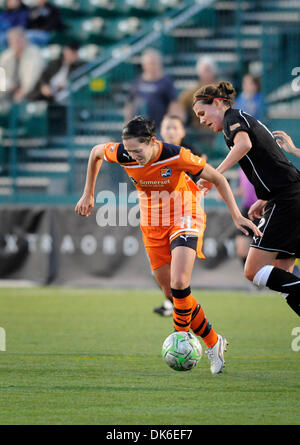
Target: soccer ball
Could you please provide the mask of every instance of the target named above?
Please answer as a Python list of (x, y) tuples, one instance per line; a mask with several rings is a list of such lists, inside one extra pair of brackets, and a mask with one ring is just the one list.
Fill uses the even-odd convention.
[(162, 348), (162, 355), (164, 359), (168, 366), (177, 371), (185, 371), (190, 370), (196, 366), (202, 356), (202, 348), (200, 343), (196, 337), (189, 332), (177, 331), (168, 336), (164, 342)]

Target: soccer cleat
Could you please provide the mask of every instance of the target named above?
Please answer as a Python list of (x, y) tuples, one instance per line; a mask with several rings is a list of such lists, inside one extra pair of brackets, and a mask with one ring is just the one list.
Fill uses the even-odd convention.
[(213, 375), (221, 373), (224, 366), (225, 366), (224, 353), (226, 351), (226, 347), (228, 343), (226, 339), (220, 335), (218, 335), (218, 339), (216, 344), (212, 347), (208, 348), (205, 352), (207, 355), (211, 363), (210, 370)]
[(172, 315), (173, 313), (173, 305), (170, 300), (166, 299), (163, 304), (162, 306), (158, 307), (153, 309), (153, 313), (154, 312), (162, 316), (163, 316), (167, 317)]

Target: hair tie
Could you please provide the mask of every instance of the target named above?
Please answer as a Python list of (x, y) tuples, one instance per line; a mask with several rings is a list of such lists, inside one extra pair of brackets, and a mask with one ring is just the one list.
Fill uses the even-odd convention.
[(204, 96), (202, 97), (196, 96), (194, 100), (193, 105), (199, 100), (215, 99), (218, 98), (224, 100), (231, 101), (231, 99), (229, 98), (220, 97), (210, 96)]

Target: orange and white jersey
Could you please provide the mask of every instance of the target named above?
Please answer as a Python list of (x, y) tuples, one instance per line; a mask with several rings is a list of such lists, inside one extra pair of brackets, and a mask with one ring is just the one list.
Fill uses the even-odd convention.
[(200, 206), (201, 193), (196, 185), (189, 177), (186, 172), (196, 175), (200, 174), (206, 164), (206, 160), (193, 154), (189, 149), (157, 141), (160, 147), (159, 151), (155, 159), (144, 165), (138, 164), (135, 160), (130, 157), (123, 144), (110, 142), (105, 145), (104, 156), (106, 161), (118, 163), (123, 167), (134, 184), (138, 191), (141, 216), (141, 226), (159, 227), (166, 226), (192, 227), (192, 220), (202, 215), (201, 219), (203, 219), (203, 211)]

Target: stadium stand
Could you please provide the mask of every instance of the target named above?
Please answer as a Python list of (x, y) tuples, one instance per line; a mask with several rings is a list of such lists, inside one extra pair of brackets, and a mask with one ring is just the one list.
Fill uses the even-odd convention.
[[(43, 102), (12, 104), (0, 102), (0, 202), (41, 202), (72, 203), (76, 201), (82, 188), (89, 151), (94, 144), (110, 140), (119, 140), (121, 129), (124, 123), (123, 111), (133, 79), (140, 73), (141, 52), (148, 47), (154, 47), (162, 51), (165, 73), (173, 77), (178, 94), (196, 83), (195, 65), (199, 57), (209, 55), (217, 64), (220, 77), (231, 81), (240, 89), (242, 75), (249, 70), (261, 76), (262, 90), (267, 100), (264, 122), (274, 129), (282, 129), (290, 133), (300, 146), (299, 118), (300, 88), (293, 80), (299, 76), (300, 68), (292, 73), (295, 51), (299, 50), (300, 38), (299, 22), (300, 16), (300, 0), (274, 1), (224, 1), (135, 0), (54, 0), (53, 4), (59, 8), (65, 27), (64, 31), (52, 33), (50, 43), (41, 49), (45, 65), (59, 56), (66, 41), (74, 38), (80, 42), (79, 56), (84, 63), (71, 77), (70, 88), (63, 94), (61, 104), (47, 104)], [(117, 181), (126, 179), (112, 166), (105, 166), (101, 180), (112, 190), (116, 189)], [(222, 137), (216, 137), (214, 150), (207, 152), (206, 147), (201, 147), (215, 166), (226, 152)], [(193, 133), (187, 128), (192, 145), (202, 143), (193, 138)], [(231, 175), (233, 186), (236, 175), (232, 171)], [(34, 3), (30, 0), (25, 0), (28, 7)], [(0, 8), (4, 6), (4, 1), (0, 0)]]

